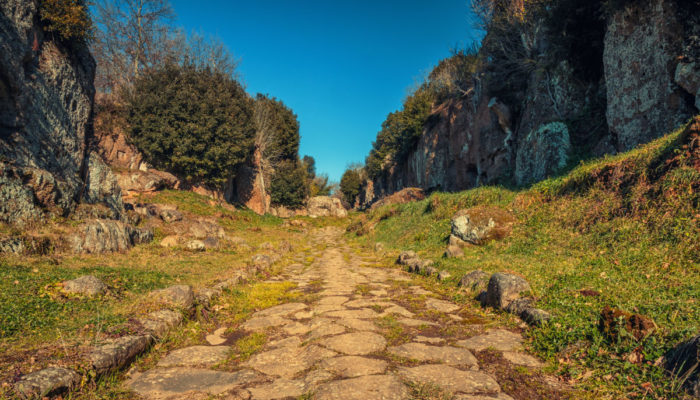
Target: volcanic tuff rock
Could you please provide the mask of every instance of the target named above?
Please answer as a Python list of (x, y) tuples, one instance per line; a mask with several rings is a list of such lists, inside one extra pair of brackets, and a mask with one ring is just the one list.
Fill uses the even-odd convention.
[(88, 149), (87, 138), (91, 136), (95, 63), (85, 43), (74, 42), (66, 44), (45, 35), (39, 23), (38, 1), (6, 0), (0, 4), (0, 74), (0, 220), (15, 224), (24, 224), (41, 218), (46, 214), (65, 215), (73, 211), (78, 202), (104, 203), (116, 213), (122, 212), (121, 195), (115, 188), (113, 176)]

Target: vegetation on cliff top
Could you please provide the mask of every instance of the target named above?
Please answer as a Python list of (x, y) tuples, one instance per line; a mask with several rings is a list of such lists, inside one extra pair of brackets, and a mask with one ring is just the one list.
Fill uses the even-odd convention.
[[(531, 348), (552, 363), (567, 382), (581, 385), (596, 398), (680, 398), (679, 383), (668, 378), (657, 360), (673, 346), (697, 333), (700, 328), (697, 300), (700, 294), (700, 118), (696, 118), (691, 125), (630, 152), (589, 162), (560, 177), (546, 180), (530, 188), (516, 191), (498, 187), (482, 187), (458, 193), (435, 193), (424, 201), (398, 205), (386, 205), (371, 212), (361, 224), (359, 231), (368, 233), (359, 239), (370, 245), (377, 241), (397, 250), (413, 250), (436, 261), (436, 268), (449, 270), (454, 278), (446, 283), (451, 286), (466, 272), (479, 269), (489, 272), (507, 271), (525, 277), (531, 284), (539, 306), (555, 314), (551, 323), (530, 330)], [(463, 258), (442, 258), (450, 231), (450, 220), (458, 210), (478, 205), (493, 205), (509, 209), (518, 220), (510, 237), (481, 246), (467, 247)], [(601, 309), (607, 305), (649, 316), (658, 326), (658, 331), (640, 340), (624, 335), (614, 341), (599, 331), (597, 325)], [(470, 302), (477, 293), (454, 291), (454, 299)]]

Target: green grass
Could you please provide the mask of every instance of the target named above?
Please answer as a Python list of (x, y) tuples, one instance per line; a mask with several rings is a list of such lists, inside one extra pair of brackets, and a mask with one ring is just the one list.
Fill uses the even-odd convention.
[[(550, 361), (565, 378), (604, 398), (680, 398), (676, 386), (654, 362), (678, 342), (700, 331), (700, 222), (700, 175), (697, 144), (693, 147), (689, 131), (682, 129), (628, 153), (583, 164), (566, 175), (544, 181), (532, 187), (517, 190), (500, 187), (482, 187), (459, 193), (435, 193), (423, 201), (400, 205), (388, 205), (358, 219), (370, 233), (358, 238), (367, 248), (380, 241), (394, 250), (411, 250), (436, 261), (436, 268), (449, 270), (454, 277), (448, 284), (453, 286), (462, 274), (479, 268), (487, 272), (507, 271), (524, 276), (530, 283), (541, 307), (555, 314), (550, 324), (530, 330), (531, 346), (539, 355)], [(509, 238), (466, 248), (464, 258), (442, 259), (450, 231), (450, 219), (457, 210), (480, 205), (499, 206), (512, 212), (518, 220)], [(626, 339), (613, 342), (597, 330), (599, 312), (607, 304), (651, 317), (660, 328), (656, 333), (640, 341)], [(643, 355), (641, 363), (633, 364), (625, 360), (633, 351)], [(601, 296), (588, 297), (579, 293), (583, 289), (596, 290)]]

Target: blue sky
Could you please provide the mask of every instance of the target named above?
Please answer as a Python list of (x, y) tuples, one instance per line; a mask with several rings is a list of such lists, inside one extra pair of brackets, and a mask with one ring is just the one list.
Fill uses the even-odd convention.
[(266, 93), (276, 97), (292, 108), (299, 118), (301, 138), (300, 155), (308, 154), (316, 158), (317, 172), (329, 174), (332, 180), (338, 181), (349, 162), (363, 162), (386, 114), (399, 108), (409, 88), (422, 78), (441, 59), (449, 55), (452, 48), (471, 44), (479, 35), (473, 31), (467, 0), (427, 0), (421, 1), (371, 0), (249, 0), (245, 1), (229, 0), (171, 0), (179, 24), (186, 30), (216, 36), (225, 43), (240, 62), (239, 71), (249, 93)]

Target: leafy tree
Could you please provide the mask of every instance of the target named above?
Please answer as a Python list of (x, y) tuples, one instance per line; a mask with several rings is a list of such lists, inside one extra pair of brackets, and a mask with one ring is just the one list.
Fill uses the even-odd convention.
[(68, 41), (73, 40), (80, 40), (85, 41), (91, 38), (92, 34), (93, 26), (85, 0), (41, 0), (39, 8), (39, 14), (46, 31), (58, 34), (61, 38)]
[(349, 168), (344, 173), (341, 178), (340, 185), (340, 190), (343, 195), (345, 200), (352, 205), (359, 194), (361, 189), (362, 183), (361, 176), (357, 169)]
[(315, 159), (312, 156), (306, 155), (302, 158), (302, 162), (305, 166), (307, 170), (307, 173), (312, 180), (316, 175)]
[(278, 205), (282, 205), (293, 208), (297, 208), (303, 206), (309, 194), (309, 190), (306, 179), (307, 173), (302, 163), (297, 160), (282, 160), (279, 164), (271, 181), (270, 189), (271, 203)]
[(127, 95), (127, 121), (130, 127), (129, 138), (155, 167), (171, 171), (189, 183), (202, 183), (221, 189), (225, 182), (252, 151), (255, 128), (253, 122), (253, 103), (240, 84), (227, 75), (190, 65), (182, 66), (168, 64), (164, 68), (146, 71)]

